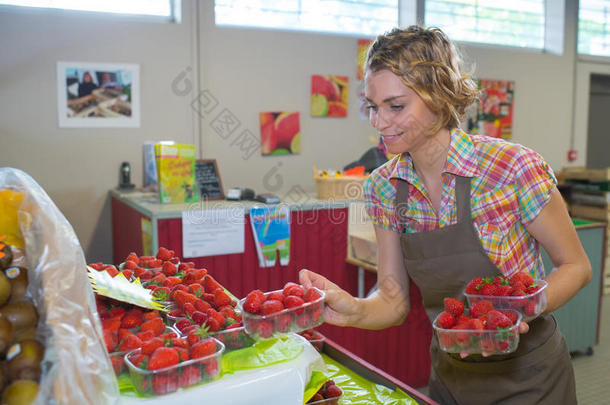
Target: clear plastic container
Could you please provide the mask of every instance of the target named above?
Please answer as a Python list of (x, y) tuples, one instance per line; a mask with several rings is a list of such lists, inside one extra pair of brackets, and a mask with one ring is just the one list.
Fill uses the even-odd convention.
[(546, 308), (547, 303), (546, 298), (546, 288), (548, 284), (545, 280), (541, 280), (535, 279), (534, 284), (541, 286), (535, 293), (518, 297), (514, 296), (492, 296), (464, 293), (470, 308), (479, 301), (486, 300), (490, 301), (493, 305), (495, 309), (510, 309), (518, 311), (521, 315), (524, 322), (528, 322), (541, 314)]
[(306, 405), (337, 405), (339, 404), (339, 400), (343, 395), (338, 396), (340, 397), (329, 398), (312, 402), (307, 402)]
[(215, 332), (210, 333), (210, 335), (225, 344), (226, 350), (227, 352), (243, 348), (253, 346), (254, 341), (246, 332), (245, 328), (243, 325), (237, 328), (227, 329), (221, 331)]
[[(291, 333), (298, 333), (315, 327), (323, 323), (323, 317), (325, 293), (314, 287), (310, 287), (316, 289), (319, 293), (321, 297), (316, 300), (311, 302), (307, 302), (301, 306), (283, 310), (279, 312), (268, 315), (256, 315), (243, 310), (243, 305), (246, 299), (241, 299), (238, 303), (238, 307), (242, 315), (242, 320), (247, 334), (255, 340), (266, 339), (275, 337)], [(265, 296), (273, 292), (283, 293), (283, 289), (265, 293)]]
[[(517, 311), (510, 309), (505, 310), (517, 313), (517, 320), (513, 326), (507, 329), (501, 330), (491, 330), (445, 329), (438, 326), (438, 322), (439, 314), (433, 322), (433, 327), (438, 338), (439, 346), (443, 351), (450, 353), (459, 353), (480, 354), (484, 352), (487, 354), (507, 354), (515, 351), (519, 342), (519, 337), (518, 326), (522, 319), (521, 314)], [(466, 316), (469, 311), (465, 311)]]
[(221, 360), (225, 347), (223, 343), (215, 339), (217, 345), (215, 354), (182, 362), (173, 366), (157, 370), (150, 370), (139, 368), (131, 362), (132, 358), (140, 353), (141, 349), (134, 350), (125, 355), (124, 359), (129, 371), (132, 384), (141, 396), (157, 396), (166, 394), (177, 391), (178, 389), (187, 387), (214, 380), (221, 374), (221, 370), (222, 364)]
[(325, 337), (320, 333), (318, 331), (312, 330), (308, 337), (306, 334), (305, 336), (304, 332), (298, 333), (302, 336), (309, 341), (310, 344), (319, 352), (321, 352), (323, 348)]

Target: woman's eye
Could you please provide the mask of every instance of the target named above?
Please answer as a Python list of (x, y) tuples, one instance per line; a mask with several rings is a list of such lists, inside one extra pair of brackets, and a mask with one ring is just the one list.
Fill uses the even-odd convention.
[(401, 105), (391, 105), (391, 109), (394, 111), (401, 111), (403, 108), (403, 106)]
[(368, 111), (377, 111), (377, 106), (371, 105), (366, 105), (365, 108)]

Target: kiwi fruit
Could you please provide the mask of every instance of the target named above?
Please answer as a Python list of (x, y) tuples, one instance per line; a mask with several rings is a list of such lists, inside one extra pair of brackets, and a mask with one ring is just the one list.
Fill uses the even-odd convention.
[(33, 403), (38, 395), (39, 387), (36, 382), (29, 380), (17, 380), (10, 384), (4, 391), (2, 395), (2, 405), (29, 405)]
[(3, 316), (0, 316), (0, 356), (4, 356), (8, 347), (12, 344), (13, 340), (13, 327), (10, 321)]
[(10, 282), (3, 271), (0, 271), (0, 306), (4, 304), (9, 298), (11, 295), (12, 291), (12, 287)]
[(12, 323), (14, 330), (20, 330), (29, 327), (36, 326), (38, 319), (38, 314), (34, 305), (32, 302), (25, 300), (13, 303), (9, 303), (0, 308), (0, 313)]
[(28, 285), (28, 280), (27, 269), (23, 267), (11, 267), (6, 269), (4, 273), (11, 285), (11, 292), (9, 302), (17, 302), (23, 300), (25, 297)]
[(43, 358), (45, 348), (42, 343), (34, 339), (26, 339), (12, 346), (7, 353), (6, 370), (6, 375), (9, 380), (27, 379), (28, 380), (38, 381), (41, 373), (41, 368), (40, 364)]
[(13, 333), (13, 342), (16, 343), (20, 342), (26, 339), (36, 339), (37, 330), (36, 326), (30, 326), (32, 327), (27, 327), (23, 329), (18, 330)]
[(10, 246), (0, 242), (1, 247), (0, 252), (4, 253), (4, 254), (0, 259), (0, 270), (4, 270), (10, 266), (13, 260), (13, 255)]

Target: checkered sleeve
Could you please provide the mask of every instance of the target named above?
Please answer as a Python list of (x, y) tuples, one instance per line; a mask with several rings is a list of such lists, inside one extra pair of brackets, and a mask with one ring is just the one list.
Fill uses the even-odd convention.
[(520, 208), (521, 216), (521, 222), (526, 226), (535, 219), (550, 199), (557, 181), (552, 170), (546, 161), (537, 153), (530, 149), (524, 148), (516, 157), (516, 185)]
[(366, 180), (364, 184), (364, 195), (366, 202), (366, 210), (375, 225), (381, 228), (388, 229), (393, 229), (397, 231), (400, 229), (395, 213), (395, 200), (396, 190), (389, 180), (377, 171), (374, 171)]

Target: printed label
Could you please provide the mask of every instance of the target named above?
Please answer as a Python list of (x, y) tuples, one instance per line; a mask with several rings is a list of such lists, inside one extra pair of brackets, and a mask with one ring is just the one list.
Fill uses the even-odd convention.
[(9, 279), (13, 279), (17, 278), (20, 274), (20, 269), (17, 267), (10, 267), (5, 270), (5, 274)]

